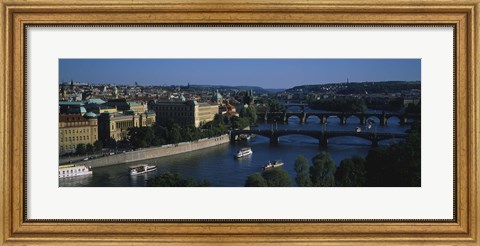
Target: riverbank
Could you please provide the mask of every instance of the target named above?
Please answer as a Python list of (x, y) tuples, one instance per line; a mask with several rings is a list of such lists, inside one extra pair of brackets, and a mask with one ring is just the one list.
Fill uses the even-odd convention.
[(189, 142), (181, 142), (183, 143), (165, 145), (158, 147), (154, 147), (128, 152), (118, 154), (110, 156), (103, 157), (81, 162), (80, 164), (93, 167), (100, 167), (145, 160), (150, 159), (168, 156), (175, 155), (198, 150), (215, 146), (222, 144), (228, 143), (230, 139), (228, 134), (225, 134), (218, 137), (207, 138)]

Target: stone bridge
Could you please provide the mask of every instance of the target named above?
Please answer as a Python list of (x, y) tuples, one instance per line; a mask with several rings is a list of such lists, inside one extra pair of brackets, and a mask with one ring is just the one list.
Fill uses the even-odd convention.
[(382, 133), (366, 132), (344, 131), (326, 131), (304, 130), (263, 130), (255, 129), (253, 130), (232, 130), (230, 133), (230, 138), (232, 141), (235, 140), (238, 135), (245, 134), (253, 134), (260, 135), (266, 137), (270, 139), (270, 143), (274, 144), (278, 144), (279, 141), (279, 137), (287, 135), (302, 135), (311, 137), (315, 138), (319, 140), (319, 145), (325, 147), (328, 143), (328, 139), (336, 137), (348, 136), (352, 136), (362, 138), (370, 141), (373, 147), (378, 146), (378, 142), (383, 140), (400, 138), (405, 139), (408, 134), (402, 133)]
[(300, 119), (300, 123), (304, 124), (309, 117), (315, 117), (319, 118), (321, 124), (325, 124), (329, 117), (335, 117), (339, 119), (339, 123), (343, 125), (346, 124), (348, 118), (353, 116), (359, 119), (359, 125), (365, 125), (368, 119), (375, 118), (378, 120), (380, 125), (383, 126), (387, 125), (388, 119), (392, 117), (396, 117), (400, 120), (400, 124), (404, 124), (410, 119), (418, 119), (420, 115), (413, 114), (391, 113), (354, 113), (332, 112), (327, 113), (307, 112), (268, 112), (264, 113), (258, 113), (257, 115), (259, 120), (267, 122), (277, 121), (276, 122), (288, 123), (288, 119), (292, 117), (297, 117)]

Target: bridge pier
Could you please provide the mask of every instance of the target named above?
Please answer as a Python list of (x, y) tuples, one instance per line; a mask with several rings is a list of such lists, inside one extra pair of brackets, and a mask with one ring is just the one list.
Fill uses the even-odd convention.
[(347, 121), (346, 123), (347, 119), (347, 117), (342, 115), (341, 117), (340, 115), (340, 124), (342, 125), (346, 125)]
[(328, 145), (328, 138), (324, 137), (321, 137), (319, 140), (319, 146), (322, 147), (327, 147)]
[(400, 125), (405, 125), (406, 124), (408, 120), (406, 116), (400, 116)]
[(326, 123), (327, 121), (327, 117), (324, 115), (322, 115), (318, 118), (320, 118), (320, 124), (322, 124), (322, 125)]
[(385, 112), (383, 112), (381, 117), (380, 118), (380, 125), (382, 126), (386, 126), (387, 124), (387, 117)]
[(387, 124), (387, 118), (386, 117), (382, 117), (380, 120), (380, 125), (382, 126), (386, 126)]
[(305, 124), (306, 122), (306, 117), (307, 119), (306, 114), (304, 111), (302, 114), (302, 117), (300, 119), (300, 124)]
[(360, 125), (366, 125), (366, 118), (363, 114), (362, 116), (358, 116), (360, 120)]
[(270, 137), (270, 144), (272, 144), (277, 145), (279, 142), (279, 137), (275, 136), (271, 136), (273, 137)]

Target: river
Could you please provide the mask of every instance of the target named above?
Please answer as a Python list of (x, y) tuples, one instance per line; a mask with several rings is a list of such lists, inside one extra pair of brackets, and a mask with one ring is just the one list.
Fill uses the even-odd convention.
[[(289, 173), (293, 181), (295, 176), (294, 161), (298, 155), (302, 155), (309, 160), (320, 151), (328, 151), (338, 167), (341, 160), (355, 156), (365, 157), (370, 149), (370, 141), (354, 137), (341, 137), (330, 139), (327, 147), (319, 147), (318, 140), (300, 135), (282, 136), (278, 145), (271, 145), (268, 138), (258, 136), (247, 142), (241, 142), (226, 144), (188, 153), (131, 163), (126, 163), (112, 166), (93, 168), (93, 175), (59, 179), (59, 187), (76, 187), (80, 186), (95, 187), (120, 187), (145, 186), (145, 180), (155, 177), (160, 172), (167, 172), (177, 173), (184, 178), (205, 179), (209, 181), (212, 186), (225, 187), (243, 187), (247, 177), (256, 172), (261, 173), (263, 165), (270, 160), (282, 160), (285, 164), (283, 168)], [(296, 129), (321, 130), (322, 126), (318, 118), (310, 117), (305, 124), (300, 124), (300, 120), (292, 116), (287, 124), (271, 124), (263, 123), (259, 124), (258, 129)], [(403, 133), (410, 127), (399, 125), (399, 119), (394, 117), (389, 119), (386, 126), (379, 126), (377, 119), (375, 126), (369, 129), (362, 126), (363, 131), (372, 131), (394, 133)], [(329, 117), (325, 127), (327, 131), (352, 131), (359, 126), (359, 120), (354, 117), (347, 118), (347, 125), (340, 125), (338, 118)], [(130, 176), (127, 167), (139, 163), (157, 164), (157, 171), (137, 176)], [(233, 159), (234, 153), (243, 146), (250, 146), (254, 152), (251, 156), (240, 159)], [(394, 142), (402, 140), (386, 140), (379, 142), (382, 147)]]

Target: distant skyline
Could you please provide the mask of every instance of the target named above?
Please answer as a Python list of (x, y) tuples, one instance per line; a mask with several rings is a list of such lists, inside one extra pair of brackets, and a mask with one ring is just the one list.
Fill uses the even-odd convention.
[(382, 81), (414, 81), (421, 80), (421, 59), (416, 59), (59, 59), (59, 82), (74, 81), (78, 82), (97, 83), (132, 84), (137, 82), (141, 85), (185, 85), (189, 83), (195, 85), (257, 86), (265, 88), (290, 88), (294, 86), (309, 84), (318, 84), (346, 82), (348, 77), (349, 82)]

